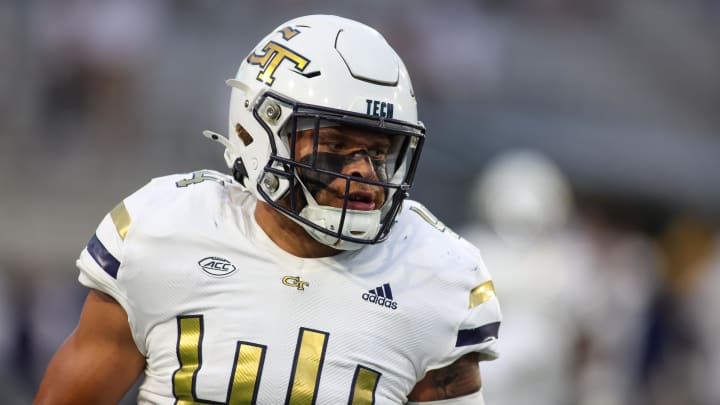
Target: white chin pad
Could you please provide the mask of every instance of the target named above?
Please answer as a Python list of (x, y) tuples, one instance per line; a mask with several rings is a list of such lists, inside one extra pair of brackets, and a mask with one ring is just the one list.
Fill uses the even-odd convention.
[[(347, 209), (342, 231), (342, 235), (360, 239), (369, 240), (375, 237), (380, 227), (381, 214), (380, 210), (361, 211)], [(339, 228), (343, 209), (328, 206), (308, 205), (301, 211), (300, 215), (305, 218), (318, 225), (333, 232), (337, 232)], [(333, 236), (325, 235), (331, 239), (335, 239)]]

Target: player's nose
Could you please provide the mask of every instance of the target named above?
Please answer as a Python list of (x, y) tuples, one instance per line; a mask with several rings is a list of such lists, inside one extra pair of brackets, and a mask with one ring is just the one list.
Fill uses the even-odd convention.
[(363, 149), (352, 153), (347, 161), (343, 171), (345, 174), (366, 179), (377, 179), (377, 174), (371, 159), (367, 151)]

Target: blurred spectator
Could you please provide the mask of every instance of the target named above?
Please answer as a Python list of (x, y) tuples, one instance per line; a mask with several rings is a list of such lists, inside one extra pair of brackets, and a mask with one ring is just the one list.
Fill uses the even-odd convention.
[(395, 4), (395, 12), (384, 14), (381, 18), (388, 33), (388, 40), (405, 50), (404, 56), (414, 79), (415, 87), (419, 88), (425, 99), (434, 99), (458, 101), (469, 100), (476, 102), (489, 99), (498, 90), (507, 56), (506, 41), (508, 27), (505, 19), (487, 12), (479, 5), (472, 2), (455, 2), (453, 7), (432, 8), (422, 7), (407, 7), (407, 5)]
[(720, 234), (716, 227), (713, 232), (711, 249), (706, 257), (698, 263), (700, 267), (704, 267), (693, 294), (688, 297), (688, 315), (696, 325), (698, 332), (698, 341), (701, 354), (701, 364), (702, 370), (698, 376), (699, 404), (704, 405), (720, 404), (720, 356), (718, 345), (720, 341), (720, 293)]
[(486, 263), (493, 274), (496, 291), (503, 305), (503, 324), (500, 332), (504, 341), (500, 346), (501, 360), (496, 364), (483, 366), (482, 371), (487, 402), (510, 405), (520, 404), (555, 405), (570, 404), (573, 385), (571, 371), (573, 350), (578, 336), (577, 323), (573, 302), (574, 268), (582, 265), (562, 232), (570, 215), (571, 206), (569, 186), (559, 170), (544, 156), (534, 151), (524, 150), (510, 152), (495, 158), (488, 165), (474, 187), (472, 202), (473, 216), (478, 222), (465, 229), (459, 229), (460, 233), (480, 248)]
[(48, 0), (35, 1), (32, 12), (33, 37), (45, 79), (43, 116), (48, 120), (46, 128), (53, 128), (53, 131), (44, 131), (52, 141), (59, 135), (87, 135), (79, 129), (86, 128), (91, 139), (101, 137), (106, 143), (115, 139), (123, 139), (119, 144), (127, 144), (127, 137), (136, 135), (133, 125), (138, 121), (136, 106), (136, 79), (144, 60), (153, 49), (152, 45), (161, 25), (162, 1), (122, 0), (74, 0), (59, 2)]
[(494, 277), (496, 290), (503, 304), (501, 361), (484, 366), (482, 371), (488, 403), (565, 405), (574, 404), (630, 404), (635, 388), (632, 383), (640, 349), (640, 333), (643, 329), (648, 300), (653, 289), (653, 252), (644, 239), (603, 225), (582, 223), (573, 211), (570, 186), (564, 176), (551, 160), (536, 151), (522, 150), (500, 155), (488, 164), (475, 188), (473, 203), (479, 223), (459, 231), (479, 247)]
[(663, 269), (662, 288), (655, 297), (651, 323), (646, 335), (646, 347), (642, 372), (642, 381), (646, 390), (646, 402), (657, 405), (687, 404), (692, 405), (715, 405), (720, 403), (720, 389), (718, 383), (720, 376), (720, 352), (717, 347), (720, 337), (720, 323), (718, 316), (720, 309), (720, 249), (714, 228), (690, 216), (680, 215), (673, 219), (663, 234), (660, 240), (665, 259)]
[(32, 386), (33, 382), (29, 375), (31, 358), (31, 353), (27, 348), (28, 331), (24, 328), (26, 320), (22, 298), (27, 286), (23, 285), (15, 275), (15, 271), (6, 263), (0, 263), (0, 324), (3, 328), (0, 336), (0, 391), (3, 395), (3, 404), (16, 405), (30, 403), (32, 396)]
[(578, 237), (585, 240), (586, 249), (582, 254), (589, 266), (584, 270), (577, 301), (580, 315), (581, 342), (576, 353), (576, 370), (578, 379), (576, 403), (582, 405), (636, 405), (643, 389), (636, 381), (642, 358), (643, 342), (642, 336), (650, 321), (649, 316), (652, 299), (658, 287), (659, 256), (656, 247), (646, 234), (616, 220), (600, 210), (593, 212), (584, 212), (578, 225)]

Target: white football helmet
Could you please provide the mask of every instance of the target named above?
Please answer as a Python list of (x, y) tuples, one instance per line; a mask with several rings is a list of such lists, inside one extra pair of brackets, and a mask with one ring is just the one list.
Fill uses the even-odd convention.
[(539, 151), (530, 149), (517, 149), (508, 151), (496, 156), (488, 163), (483, 172), (476, 180), (471, 196), (474, 209), (494, 230), (504, 241), (518, 245), (532, 243), (562, 228), (568, 221), (572, 213), (572, 190), (568, 179), (553, 160)]
[[(425, 135), (425, 127), (418, 121), (416, 102), (409, 76), (402, 60), (377, 31), (356, 21), (329, 15), (313, 15), (294, 19), (281, 25), (260, 41), (240, 66), (235, 77), (226, 82), (232, 87), (229, 114), (229, 139), (207, 130), (205, 135), (222, 143), (226, 148), (224, 156), (236, 179), (260, 198), (305, 228), (317, 241), (337, 249), (350, 250), (385, 240), (412, 183)], [(328, 126), (347, 126), (367, 132), (369, 137), (379, 133), (389, 137), (392, 146), (381, 163), (373, 162), (378, 179), (368, 179), (341, 173), (337, 163), (329, 166), (317, 151), (319, 129)], [(350, 184), (354, 181), (384, 188), (385, 197), (383, 205), (368, 211), (348, 209)], [(338, 179), (346, 182), (343, 208), (317, 204), (318, 184), (327, 184)], [(293, 159), (297, 132), (314, 128), (314, 153), (304, 159)]]

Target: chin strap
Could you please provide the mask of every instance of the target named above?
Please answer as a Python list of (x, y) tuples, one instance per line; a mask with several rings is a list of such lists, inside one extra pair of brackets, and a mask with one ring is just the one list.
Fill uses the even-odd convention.
[(449, 399), (425, 402), (407, 402), (407, 405), (485, 405), (484, 399), (482, 394), (482, 390), (479, 390), (471, 394)]

